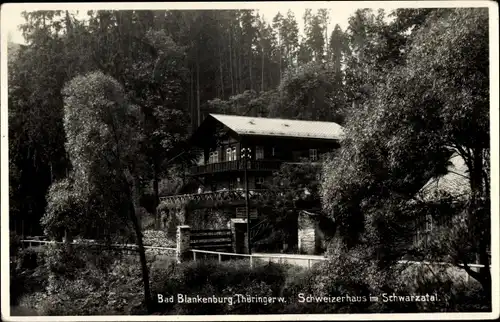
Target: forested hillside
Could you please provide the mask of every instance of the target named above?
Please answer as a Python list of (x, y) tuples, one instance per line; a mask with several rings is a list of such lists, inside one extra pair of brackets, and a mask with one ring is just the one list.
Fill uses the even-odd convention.
[[(140, 171), (141, 205), (153, 214), (160, 193), (174, 192), (183, 184), (178, 165), (187, 162), (189, 158), (177, 157), (182, 149), (184, 140), (209, 112), (317, 120), (334, 121), (344, 124), (345, 118), (373, 104), (376, 88), (384, 87), (392, 70), (404, 64), (418, 31), (438, 17), (449, 14), (453, 9), (401, 9), (391, 12), (367, 9), (357, 10), (349, 19), (348, 28), (343, 30), (337, 25), (331, 30), (326, 30), (330, 20), (328, 9), (314, 10), (307, 9), (302, 17), (295, 17), (291, 11), (278, 13), (269, 25), (255, 10), (139, 11), (89, 11), (86, 19), (77, 19), (74, 13), (66, 11), (37, 11), (24, 13), (25, 22), (21, 27), (26, 43), (9, 51), (9, 141), (11, 226), (28, 234), (40, 234), (40, 220), (46, 209), (49, 186), (71, 173), (63, 119), (63, 87), (76, 76), (98, 71), (110, 76), (123, 88), (125, 99), (140, 109), (141, 123), (136, 129), (140, 138), (139, 153), (143, 156)], [(304, 30), (298, 30), (297, 19), (304, 19)]]
[[(376, 80), (377, 71), (367, 71), (367, 67), (386, 62), (391, 65), (406, 41), (405, 30), (421, 20), (420, 13), (398, 14), (397, 23), (387, 24), (384, 19), (387, 15), (382, 11), (361, 10), (351, 17), (348, 30), (327, 30), (328, 10), (306, 11), (304, 17), (294, 17), (291, 11), (277, 14), (270, 25), (252, 10), (164, 11), (89, 11), (87, 19), (77, 19), (73, 13), (66, 11), (37, 11), (24, 13), (25, 22), (21, 27), (26, 43), (9, 52), (9, 151), (10, 161), (11, 224), (28, 234), (40, 234), (39, 222), (45, 210), (47, 192), (51, 184), (67, 175), (70, 170), (63, 126), (63, 86), (74, 77), (98, 70), (116, 79), (123, 88), (127, 99), (140, 108), (144, 121), (140, 129), (142, 135), (141, 152), (145, 154), (147, 162), (142, 178), (145, 185), (153, 184), (152, 209), (157, 202), (158, 182), (179, 159), (169, 164), (164, 163), (178, 154), (177, 147), (209, 112), (307, 119), (335, 120), (340, 122), (355, 100), (359, 100)], [(306, 30), (299, 32), (296, 21), (303, 18)]]

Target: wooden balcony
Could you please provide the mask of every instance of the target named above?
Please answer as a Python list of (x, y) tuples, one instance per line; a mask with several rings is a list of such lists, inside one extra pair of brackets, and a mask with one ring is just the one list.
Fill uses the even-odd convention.
[[(164, 206), (172, 208), (177, 208), (190, 203), (193, 208), (200, 208), (209, 207), (213, 204), (218, 203), (236, 204), (240, 203), (244, 204), (245, 198), (245, 191), (241, 189), (236, 189), (232, 190), (220, 190), (209, 192), (198, 193), (177, 195), (160, 197), (160, 203)], [(253, 201), (253, 202), (270, 198), (270, 191), (263, 189), (253, 189), (249, 191), (249, 201)]]
[[(214, 163), (192, 167), (191, 167), (189, 171), (191, 175), (201, 175), (215, 173), (234, 171), (243, 171), (245, 167), (245, 160), (236, 160), (234, 161), (230, 161)], [(248, 160), (246, 163), (247, 171), (274, 171), (278, 170), (283, 162), (275, 160)]]

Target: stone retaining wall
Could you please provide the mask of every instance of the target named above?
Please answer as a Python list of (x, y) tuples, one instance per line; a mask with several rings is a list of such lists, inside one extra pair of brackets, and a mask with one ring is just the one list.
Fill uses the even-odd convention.
[(316, 221), (310, 216), (306, 213), (300, 211), (298, 219), (298, 247), (300, 253), (311, 254), (315, 254), (319, 245), (320, 241), (318, 233), (318, 229)]

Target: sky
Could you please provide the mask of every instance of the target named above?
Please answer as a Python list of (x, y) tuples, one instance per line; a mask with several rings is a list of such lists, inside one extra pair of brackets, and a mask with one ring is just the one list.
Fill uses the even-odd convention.
[[(291, 10), (295, 16), (300, 32), (303, 33), (304, 24), (303, 17), (306, 8), (312, 8), (314, 13), (318, 8), (330, 8), (330, 22), (328, 28), (329, 34), (335, 24), (339, 24), (344, 31), (347, 28), (348, 18), (361, 6), (350, 3), (314, 2), (307, 2), (307, 6), (302, 2), (296, 2), (257, 2), (253, 3), (247, 2), (227, 3), (194, 3), (186, 5), (175, 6), (174, 3), (147, 3), (135, 4), (134, 9), (145, 9), (149, 8), (153, 9), (171, 9), (175, 8), (182, 9), (203, 9), (222, 8), (227, 9), (250, 8), (258, 10), (259, 14), (264, 17), (267, 22), (271, 23), (274, 16), (279, 12), (285, 15), (288, 10)], [(129, 6), (134, 3), (114, 3), (103, 6), (103, 3), (86, 4), (82, 4), (66, 5), (60, 4), (56, 6), (53, 4), (34, 8), (35, 4), (23, 5), (13, 5), (9, 7), (3, 6), (2, 11), (6, 10), (2, 15), (2, 28), (6, 29), (11, 41), (18, 43), (24, 43), (22, 34), (17, 27), (24, 22), (20, 12), (25, 11), (59, 9), (80, 10), (79, 17), (85, 17), (87, 10), (108, 9), (133, 9)]]
[(315, 12), (320, 8), (330, 9), (330, 18), (328, 28), (329, 33), (337, 23), (344, 31), (347, 27), (349, 17), (359, 8), (385, 9), (387, 13), (396, 8), (423, 7), (482, 7), (490, 5), (488, 1), (284, 1), (280, 2), (266, 1), (253, 2), (249, 1), (241, 1), (239, 2), (140, 2), (107, 3), (103, 2), (61, 3), (34, 3), (24, 4), (10, 3), (2, 5), (1, 12), (2, 33), (9, 35), (11, 40), (18, 43), (23, 43), (23, 37), (17, 27), (25, 21), (21, 16), (21, 11), (50, 10), (79, 10), (84, 18), (88, 10), (117, 9), (127, 10), (138, 9), (153, 9), (157, 10), (168, 9), (192, 10), (197, 9), (256, 9), (269, 23), (279, 11), (284, 15), (290, 9), (294, 14), (299, 26), (299, 30), (303, 35), (303, 16), (305, 9), (310, 8)]

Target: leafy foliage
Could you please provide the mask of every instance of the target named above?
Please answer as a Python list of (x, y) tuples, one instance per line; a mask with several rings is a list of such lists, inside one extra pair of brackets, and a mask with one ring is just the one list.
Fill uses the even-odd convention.
[(320, 180), (319, 175), (321, 171), (321, 166), (311, 163), (304, 163), (302, 164), (283, 164), (278, 172), (276, 171), (270, 181), (265, 184), (265, 188), (270, 191), (269, 196), (274, 196), (261, 205), (261, 214), (258, 221), (252, 229), (255, 234), (253, 238), (256, 247), (267, 251), (274, 250), (281, 250), (283, 243), (292, 245), (296, 243), (297, 225), (298, 211), (301, 209), (320, 208), (319, 196)]
[[(486, 190), (489, 174), (482, 170), (488, 161), (488, 127), (487, 26), (486, 11), (479, 9), (470, 10), (457, 9), (452, 12), (436, 12), (428, 15), (426, 22), (414, 35), (405, 65), (395, 69), (386, 76), (386, 82), (378, 87), (373, 97), (366, 101), (366, 108), (353, 114), (347, 123), (347, 136), (336, 159), (325, 166), (325, 180), (323, 184), (323, 204), (330, 215), (339, 225), (339, 231), (348, 245), (363, 244), (372, 246), (379, 259), (394, 259), (408, 252), (409, 234), (417, 227), (406, 224), (420, 217), (414, 209), (422, 204), (408, 203), (429, 178), (445, 174), (448, 160), (452, 153), (458, 153), (467, 164), (472, 192), (466, 222), (472, 233), (469, 242), (478, 253), (484, 253), (489, 233), (489, 213), (485, 210), (489, 202)], [(485, 273), (483, 286), (487, 285), (489, 273)], [(461, 211), (459, 206), (455, 211), (456, 216)], [(457, 234), (449, 238), (459, 238)]]
[(335, 80), (336, 76), (335, 71), (332, 66), (320, 63), (311, 62), (285, 74), (278, 89), (280, 96), (280, 103), (275, 109), (271, 111), (271, 116), (295, 119), (333, 121), (342, 122), (344, 111), (343, 98), (341, 94), (335, 91)]

